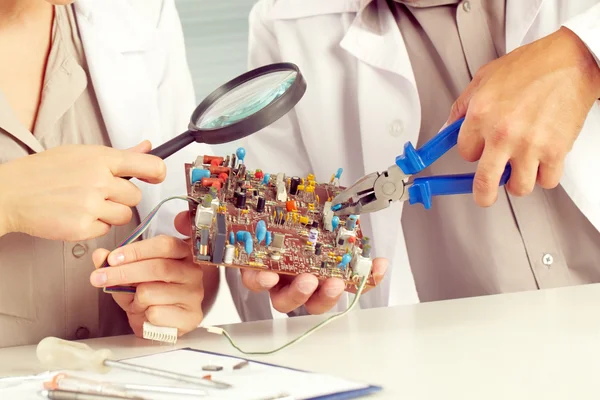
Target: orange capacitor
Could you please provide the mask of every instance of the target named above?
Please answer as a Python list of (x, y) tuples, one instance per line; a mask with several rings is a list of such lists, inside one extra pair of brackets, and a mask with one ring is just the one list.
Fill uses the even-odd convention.
[(218, 174), (224, 173), (228, 175), (230, 171), (230, 169), (229, 167), (219, 166), (212, 166), (212, 164), (209, 168), (211, 174), (216, 175), (220, 175)]
[(222, 164), (218, 161), (220, 160), (214, 159), (212, 161), (211, 159), (210, 165), (213, 166), (218, 166)]
[(220, 165), (223, 163), (224, 159), (223, 157), (207, 155), (204, 155), (203, 159), (203, 163), (205, 164), (209, 164), (213, 165), (213, 161), (215, 161), (218, 163), (215, 165)]
[(294, 211), (297, 210), (296, 203), (294, 200), (291, 200), (286, 202), (286, 208), (288, 212)]
[(217, 183), (220, 185), (216, 188), (220, 189), (222, 182), (219, 178), (202, 178), (201, 182), (202, 186), (207, 187), (214, 186), (215, 183)]
[(224, 182), (226, 182), (229, 176), (227, 175), (229, 174), (224, 173), (220, 173), (218, 177), (218, 178)]

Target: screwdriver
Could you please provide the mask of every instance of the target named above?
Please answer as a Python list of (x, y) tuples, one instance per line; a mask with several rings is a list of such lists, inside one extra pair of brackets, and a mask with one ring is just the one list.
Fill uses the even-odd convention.
[(171, 379), (182, 382), (190, 383), (202, 386), (222, 389), (231, 388), (230, 384), (188, 375), (132, 364), (121, 361), (112, 360), (112, 352), (108, 349), (93, 350), (90, 346), (83, 343), (77, 342), (73, 342), (53, 337), (47, 337), (40, 341), (36, 350), (36, 354), (39, 361), (44, 365), (51, 366), (55, 368), (71, 370), (90, 370), (101, 373), (106, 373), (112, 368), (116, 368)]

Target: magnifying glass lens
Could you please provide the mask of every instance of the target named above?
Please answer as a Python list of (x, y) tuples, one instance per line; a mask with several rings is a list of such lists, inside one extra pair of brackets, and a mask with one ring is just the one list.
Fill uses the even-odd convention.
[(197, 128), (202, 130), (222, 128), (231, 125), (256, 113), (273, 102), (287, 91), (294, 82), (297, 76), (297, 71), (284, 70), (270, 73), (249, 81), (235, 88), (220, 98), (203, 113), (199, 117), (195, 124)]

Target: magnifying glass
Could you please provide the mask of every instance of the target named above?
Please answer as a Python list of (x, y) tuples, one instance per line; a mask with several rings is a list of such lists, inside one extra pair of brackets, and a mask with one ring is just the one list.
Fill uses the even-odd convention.
[(277, 63), (260, 67), (244, 74), (230, 81), (217, 89), (202, 101), (192, 115), (188, 130), (151, 151), (149, 153), (164, 159), (194, 142), (210, 144), (222, 144), (240, 139), (258, 131), (273, 123), (291, 110), (303, 96), (306, 90), (306, 84), (298, 67), (291, 63)]

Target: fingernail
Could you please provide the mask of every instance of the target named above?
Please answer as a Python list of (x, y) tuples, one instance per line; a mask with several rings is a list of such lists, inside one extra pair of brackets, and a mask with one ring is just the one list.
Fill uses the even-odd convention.
[(267, 273), (261, 273), (258, 278), (258, 282), (261, 287), (266, 288), (270, 288), (274, 286), (278, 281), (278, 276), (273, 274)]
[(115, 253), (110, 255), (110, 264), (113, 265), (121, 264), (125, 259), (125, 255), (122, 253)]
[(92, 275), (92, 284), (96, 286), (103, 286), (107, 281), (107, 275), (103, 272), (94, 272)]
[(318, 284), (319, 283), (312, 281), (314, 280), (303, 280), (298, 282), (297, 287), (300, 292), (307, 295), (313, 293), (316, 288)]

